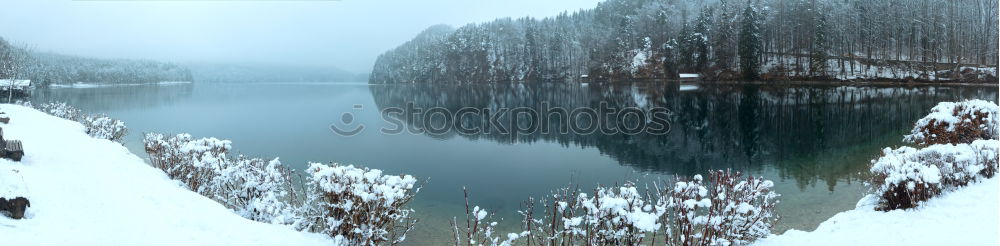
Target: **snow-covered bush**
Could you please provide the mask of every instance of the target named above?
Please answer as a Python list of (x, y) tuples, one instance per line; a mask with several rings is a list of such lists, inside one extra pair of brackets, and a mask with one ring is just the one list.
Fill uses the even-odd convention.
[[(416, 179), (408, 175), (383, 175), (380, 170), (347, 166), (310, 163), (307, 176), (299, 180), (292, 179), (292, 171), (286, 168), (277, 159), (269, 160), (242, 156), (230, 157), (231, 141), (212, 138), (193, 139), (189, 134), (180, 134), (169, 137), (156, 133), (145, 134), (145, 148), (154, 166), (165, 171), (170, 178), (179, 181), (189, 188), (226, 206), (245, 218), (269, 223), (291, 225), (301, 230), (326, 234), (332, 237), (337, 245), (372, 245), (395, 244), (404, 240), (416, 221), (411, 218), (412, 210), (405, 206), (420, 189), (415, 188)], [(306, 190), (296, 190), (304, 182)]]
[(217, 200), (228, 202), (227, 206), (235, 209), (237, 213), (248, 219), (276, 224), (294, 224), (297, 219), (296, 209), (298, 204), (297, 193), (294, 188), (291, 175), (291, 170), (284, 167), (278, 159), (269, 160), (239, 156), (226, 165), (219, 166), (215, 171), (218, 175), (209, 186)]
[(530, 245), (532, 241), (547, 245), (641, 245), (646, 244), (669, 245), (745, 245), (767, 235), (778, 217), (773, 211), (779, 195), (770, 190), (774, 183), (764, 179), (751, 177), (743, 178), (741, 173), (728, 171), (714, 171), (708, 180), (703, 180), (699, 174), (690, 179), (682, 179), (672, 185), (654, 184), (654, 188), (641, 190), (633, 183), (595, 188), (593, 197), (575, 188), (562, 188), (550, 197), (551, 201), (542, 201), (543, 206), (541, 216), (536, 218), (534, 201), (529, 201), (525, 210), (521, 211), (524, 218), (521, 225), (529, 232), (526, 239)]
[(981, 179), (993, 177), (997, 173), (998, 167), (997, 155), (1000, 144), (997, 140), (976, 140), (969, 144), (936, 144), (920, 149), (909, 147), (902, 147), (895, 149), (885, 148), (882, 156), (872, 161), (871, 171), (872, 175), (869, 185), (872, 190), (873, 196), (868, 198), (877, 203), (876, 209), (883, 210), (903, 209), (916, 207), (919, 203), (938, 195), (941, 191), (963, 186)]
[(669, 227), (666, 231), (668, 245), (745, 245), (768, 235), (778, 217), (774, 212), (774, 207), (777, 203), (778, 194), (772, 191), (773, 183), (760, 177), (749, 177), (743, 178), (741, 172), (724, 171), (718, 170), (711, 174), (706, 185), (700, 174), (686, 182), (682, 181), (675, 184), (672, 192), (665, 193), (661, 190), (662, 195), (671, 194), (670, 198), (665, 202), (661, 200), (661, 205), (672, 209), (663, 223)]
[(127, 134), (127, 128), (123, 121), (111, 118), (105, 115), (85, 115), (79, 120), (85, 127), (88, 135), (101, 139), (105, 139), (121, 143)]
[(871, 193), (858, 204), (874, 204), (877, 210), (887, 210), (912, 208), (942, 192), (966, 185), (984, 178), (993, 177), (997, 172), (998, 129), (1000, 108), (996, 103), (980, 100), (970, 100), (962, 102), (942, 102), (932, 108), (931, 113), (919, 120), (909, 134), (903, 140), (923, 148), (903, 147), (895, 149), (887, 148), (883, 150), (883, 155), (871, 162), (871, 177), (868, 183)]
[(588, 228), (592, 230), (588, 236), (587, 244), (618, 245), (638, 245), (644, 238), (646, 233), (656, 232), (661, 226), (658, 220), (665, 210), (654, 207), (655, 203), (643, 199), (638, 190), (633, 184), (627, 183), (619, 187), (600, 187), (594, 190), (594, 196), (590, 197), (585, 193), (580, 193), (577, 200), (582, 212), (581, 217), (571, 218), (566, 225), (576, 233), (582, 232)]
[(942, 102), (932, 108), (931, 113), (919, 120), (909, 134), (904, 137), (904, 141), (923, 146), (951, 143), (952, 144), (969, 143), (978, 139), (998, 139), (998, 124), (1000, 124), (1000, 106), (992, 102), (981, 100), (969, 100), (962, 102)]
[(566, 245), (638, 245), (646, 239), (647, 235), (654, 233), (663, 228), (660, 220), (667, 210), (656, 202), (655, 196), (643, 196), (633, 182), (628, 182), (624, 184), (606, 187), (596, 187), (592, 196), (579, 189), (570, 187), (558, 189), (546, 200), (540, 200), (542, 213), (535, 213), (535, 200), (529, 200), (521, 214), (523, 215), (522, 226), (529, 232), (526, 238), (527, 244)]
[[(63, 102), (55, 102), (53, 103), (47, 103), (39, 105), (36, 109), (54, 116), (78, 122), (84, 125), (87, 134), (93, 137), (101, 139), (105, 139), (120, 143), (122, 142), (127, 134), (127, 128), (123, 121), (111, 118), (105, 115), (89, 115), (74, 107)], [(30, 102), (22, 105), (30, 106)]]
[(52, 103), (46, 103), (39, 105), (37, 109), (41, 111), (57, 117), (74, 121), (79, 121), (84, 112), (74, 107), (63, 102), (54, 102)]
[(528, 235), (529, 231), (524, 231), (520, 233), (509, 233), (505, 235), (500, 235), (495, 228), (498, 223), (494, 221), (491, 214), (478, 206), (470, 207), (467, 190), (463, 189), (465, 196), (466, 208), (466, 215), (464, 229), (459, 229), (459, 223), (455, 217), (450, 223), (453, 229), (454, 245), (499, 246), (507, 246), (514, 245), (515, 241)]
[(212, 138), (193, 139), (189, 134), (180, 134), (166, 139), (162, 134), (150, 133), (145, 136), (145, 148), (153, 165), (165, 171), (170, 178), (180, 181), (190, 189), (214, 200), (234, 210), (243, 217), (257, 221), (279, 224), (293, 224), (296, 220), (296, 196), (290, 170), (286, 168), (276, 159), (270, 161), (262, 159), (239, 156), (232, 158), (227, 156), (231, 148), (231, 141)]
[(149, 156), (152, 165), (164, 171), (171, 179), (178, 180), (191, 190), (202, 193), (202, 186), (210, 182), (213, 177), (206, 165), (216, 165), (224, 159), (226, 154), (231, 148), (229, 141), (212, 138), (194, 139), (188, 134), (178, 134), (169, 138), (160, 133), (147, 133), (144, 138), (145, 150)]
[(301, 222), (298, 226), (304, 230), (326, 234), (332, 237), (341, 237), (352, 245), (373, 245), (396, 244), (405, 239), (406, 233), (410, 231), (416, 221), (410, 217), (414, 210), (405, 207), (420, 189), (416, 186), (416, 179), (408, 175), (383, 175), (380, 170), (334, 164), (328, 165), (317, 163), (311, 163), (307, 171), (306, 200)]
[(25, 100), (18, 100), (13, 103), (16, 105), (18, 105), (30, 108), (35, 108), (31, 101)]

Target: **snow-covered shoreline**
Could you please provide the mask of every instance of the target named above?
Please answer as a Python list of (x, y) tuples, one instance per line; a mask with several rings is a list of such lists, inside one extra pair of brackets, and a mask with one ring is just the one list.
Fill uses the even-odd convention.
[[(1, 125), (5, 138), (22, 140), (27, 153), (21, 163), (0, 158), (0, 195), (6, 188), (15, 187), (18, 194), (26, 194), (32, 201), (25, 220), (15, 220), (0, 216), (0, 240), (11, 245), (327, 245), (336, 243), (326, 235), (296, 231), (292, 227), (251, 221), (240, 216), (216, 202), (183, 187), (116, 142), (89, 137), (80, 123), (55, 117), (33, 109), (17, 105), (0, 104), (0, 110), (12, 119), (9, 125)], [(793, 230), (756, 241), (756, 245), (997, 245), (1000, 179), (995, 177), (954, 191), (928, 201), (916, 209), (881, 212), (868, 205), (840, 213), (827, 220), (812, 232)]]
[[(21, 163), (0, 159), (0, 171), (13, 172), (24, 178), (22, 183), (32, 202), (24, 220), (15, 220), (0, 216), (0, 237), (5, 245), (328, 245), (333, 242), (325, 235), (300, 232), (286, 226), (267, 224), (244, 219), (218, 203), (180, 186), (161, 171), (150, 166), (118, 143), (93, 138), (84, 133), (84, 128), (79, 123), (51, 116), (30, 108), (16, 105), (0, 104), (0, 108), (12, 121), (2, 126), (5, 138), (22, 140), (26, 153)], [(22, 182), (18, 180), (4, 180), (1, 182)]]
[(853, 210), (842, 212), (821, 223), (815, 231), (809, 232), (790, 230), (780, 235), (775, 235), (762, 239), (754, 244), (763, 246), (778, 245), (997, 245), (1000, 241), (997, 233), (1000, 229), (998, 219), (1000, 215), (998, 195), (1000, 191), (1000, 178), (994, 177), (929, 200), (918, 208), (909, 210), (875, 211), (874, 205), (863, 205)]

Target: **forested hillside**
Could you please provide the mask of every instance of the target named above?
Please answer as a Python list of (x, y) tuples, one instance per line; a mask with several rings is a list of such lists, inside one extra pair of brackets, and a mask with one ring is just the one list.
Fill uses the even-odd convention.
[(108, 84), (130, 84), (153, 83), (168, 81), (193, 81), (189, 69), (174, 64), (141, 60), (109, 59), (98, 59), (73, 56), (44, 52), (36, 52), (20, 47), (12, 45), (0, 38), (0, 79), (8, 78), (29, 79), (37, 86), (47, 86), (55, 84), (69, 84), (78, 82)]
[(440, 26), (432, 27), (411, 41), (381, 55), (377, 60), (370, 77), (370, 83), (487, 82), (512, 81), (660, 79), (676, 78), (678, 73), (699, 73), (709, 79), (760, 79), (771, 80), (794, 79), (966, 81), (996, 81), (997, 61), (997, 0), (896, 0), (890, 1), (826, 0), (608, 0), (591, 9), (542, 19), (524, 18), (517, 19), (505, 18), (486, 23), (470, 24), (457, 29)]

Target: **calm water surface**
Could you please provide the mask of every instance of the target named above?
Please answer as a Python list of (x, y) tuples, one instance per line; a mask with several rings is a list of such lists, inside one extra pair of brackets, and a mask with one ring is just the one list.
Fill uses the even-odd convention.
[[(406, 173), (428, 180), (413, 204), (422, 223), (407, 239), (407, 244), (438, 244), (450, 238), (448, 221), (453, 216), (464, 216), (462, 186), (470, 188), (473, 202), (492, 209), (507, 220), (500, 225), (516, 226), (518, 205), (529, 197), (539, 197), (570, 182), (588, 187), (638, 179), (647, 180), (702, 173), (709, 169), (734, 169), (773, 179), (782, 198), (777, 211), (783, 216), (776, 230), (811, 230), (837, 212), (852, 209), (865, 190), (862, 182), (866, 164), (884, 147), (901, 145), (902, 135), (937, 102), (976, 98), (997, 101), (997, 87), (948, 87), (706, 85), (696, 88), (670, 83), (591, 84), (423, 85), (385, 85), (314, 83), (262, 83), (254, 84), (184, 84), (180, 85), (49, 89), (35, 92), (34, 102), (65, 101), (91, 112), (105, 113), (125, 121), (131, 130), (125, 146), (138, 155), (143, 156), (141, 137), (144, 132), (189, 133), (199, 137), (215, 137), (233, 140), (233, 148), (244, 154), (269, 158), (279, 156), (282, 162), (301, 171), (309, 161), (355, 164), (384, 170), (388, 173)], [(381, 109), (411, 104), (423, 108), (440, 107), (456, 110), (462, 107), (491, 108), (538, 107), (543, 102), (563, 108), (593, 107), (603, 101), (615, 106), (664, 107), (670, 110), (671, 132), (664, 136), (611, 134), (532, 134), (528, 135), (480, 134), (476, 135), (380, 134), (377, 129), (393, 125), (382, 120)], [(336, 136), (328, 127), (341, 121), (344, 112), (353, 112), (355, 121), (365, 124), (368, 129), (355, 137)], [(421, 129), (425, 122), (404, 122), (410, 127)]]

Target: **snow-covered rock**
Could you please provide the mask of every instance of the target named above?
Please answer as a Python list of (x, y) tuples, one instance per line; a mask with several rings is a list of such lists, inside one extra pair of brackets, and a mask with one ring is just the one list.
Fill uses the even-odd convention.
[(132, 154), (119, 143), (89, 137), (80, 123), (62, 119), (22, 106), (4, 104), (0, 106), (15, 121), (3, 126), (5, 137), (22, 140), (25, 150), (24, 159), (19, 163), (0, 159), (0, 170), (17, 170), (23, 180), (0, 179), (0, 188), (11, 182), (23, 182), (23, 187), (30, 193), (31, 204), (26, 219), (16, 220), (0, 217), (0, 240), (5, 245), (329, 245), (334, 243), (328, 236), (299, 232), (287, 226), (267, 224), (244, 219), (222, 205), (187, 189), (167, 178), (163, 172), (148, 165), (139, 157)]

